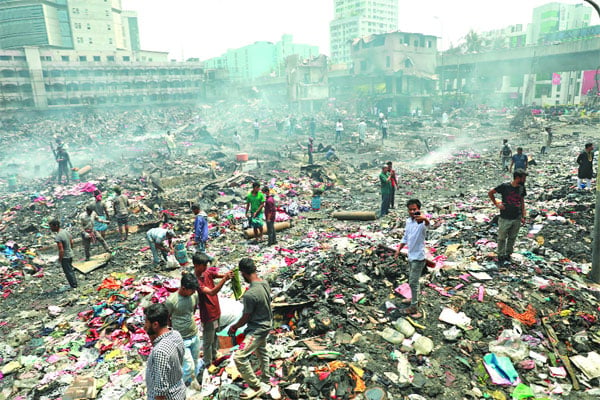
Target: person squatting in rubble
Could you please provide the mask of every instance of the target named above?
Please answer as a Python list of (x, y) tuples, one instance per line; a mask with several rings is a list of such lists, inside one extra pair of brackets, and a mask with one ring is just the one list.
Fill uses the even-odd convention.
[[(160, 263), (158, 251), (160, 251), (165, 262), (169, 253), (174, 253), (173, 243), (172, 240), (175, 236), (174, 231), (166, 229), (156, 227), (158, 228), (153, 228), (147, 231), (146, 235), (147, 241), (152, 253), (154, 267)], [(167, 246), (163, 245), (166, 240), (167, 242)]]
[(264, 186), (262, 190), (265, 197), (264, 213), (265, 217), (265, 221), (267, 228), (268, 246), (276, 244), (275, 222), (276, 214), (276, 207), (274, 197), (270, 192), (269, 186)]
[[(243, 379), (250, 386), (240, 394), (240, 399), (251, 399), (269, 392), (271, 388), (268, 383), (270, 378), (269, 359), (266, 347), (267, 339), (273, 325), (273, 316), (271, 308), (271, 290), (267, 282), (259, 278), (256, 271), (256, 267), (253, 260), (249, 258), (243, 258), (239, 263), (239, 270), (245, 281), (251, 285), (242, 297), (243, 307), (243, 313), (241, 318), (228, 329), (229, 336), (234, 336), (239, 328), (246, 325), (244, 340), (233, 356), (237, 368)], [(250, 357), (254, 352), (258, 358), (259, 368), (263, 382), (257, 377), (251, 364)]]
[[(498, 221), (498, 262), (504, 264), (510, 264), (514, 246), (521, 224), (525, 223), (525, 207), (524, 198), (526, 195), (525, 183), (527, 174), (523, 169), (516, 169), (513, 174), (513, 181), (504, 183), (488, 191), (488, 195), (493, 204), (500, 210), (500, 215)], [(495, 196), (496, 192), (502, 196), (502, 200), (500, 203)]]
[[(116, 187), (113, 189), (117, 196), (113, 201), (113, 206), (114, 216), (117, 222), (119, 234), (120, 234), (120, 240), (124, 241), (128, 239), (129, 231), (129, 202), (128, 197), (122, 194), (122, 190), (120, 187)], [(122, 235), (124, 230), (124, 236)]]
[(183, 381), (183, 366), (185, 350), (183, 340), (179, 332), (170, 329), (168, 325), (169, 315), (167, 307), (164, 303), (155, 303), (144, 309), (145, 318), (144, 329), (150, 338), (153, 347), (147, 361), (145, 378), (147, 390), (147, 400), (186, 400), (186, 387)]
[(199, 205), (192, 205), (192, 211), (195, 216), (194, 222), (194, 226), (193, 243), (196, 247), (196, 251), (201, 253), (205, 253), (206, 249), (206, 244), (208, 240), (208, 223), (206, 219), (206, 214), (202, 213), (201, 212)]
[(408, 247), (409, 280), (408, 281), (411, 292), (411, 298), (402, 300), (403, 303), (409, 303), (409, 306), (403, 312), (413, 318), (421, 318), (422, 314), (418, 311), (420, 288), (419, 280), (426, 264), (425, 257), (425, 242), (427, 230), (430, 224), (429, 219), (421, 213), (421, 202), (417, 199), (409, 199), (406, 204), (409, 216), (406, 220), (404, 236), (401, 240), (400, 244), (394, 255), (397, 259), (404, 246)]
[(508, 172), (509, 170), (509, 166), (511, 161), (512, 155), (512, 150), (509, 144), (507, 139), (503, 139), (503, 145), (501, 150), (500, 153), (502, 165), (502, 170)]
[(389, 208), (394, 210), (395, 206), (395, 197), (396, 189), (398, 185), (398, 181), (395, 170), (393, 169), (393, 165), (392, 161), (389, 161), (386, 163), (388, 168), (388, 172), (390, 175), (391, 190), (390, 195), (390, 204)]
[(71, 234), (66, 230), (60, 228), (60, 221), (54, 219), (48, 223), (51, 231), (56, 234), (54, 238), (57, 245), (58, 253), (58, 259), (69, 284), (73, 288), (77, 288), (77, 280), (72, 266), (73, 252), (72, 248), (73, 246), (73, 240)]
[[(203, 331), (203, 366), (200, 368), (208, 368), (216, 358), (218, 347), (217, 330), (221, 313), (218, 293), (227, 281), (231, 279), (233, 275), (232, 271), (222, 274), (217, 273), (214, 268), (207, 268), (211, 260), (206, 254), (195, 253), (192, 259), (194, 267), (194, 273), (198, 283), (198, 305)], [(214, 278), (221, 279), (216, 285), (214, 281)]]
[(108, 224), (111, 222), (108, 219), (109, 213), (106, 204), (102, 199), (103, 199), (101, 192), (98, 190), (94, 190), (94, 196), (95, 200), (92, 206), (94, 210), (98, 217), (98, 219), (94, 221), (94, 231), (98, 232), (104, 239), (108, 228)]
[(194, 315), (199, 303), (198, 292), (198, 282), (194, 274), (183, 272), (180, 287), (178, 291), (170, 295), (164, 303), (169, 311), (172, 328), (182, 336), (185, 350), (183, 361), (183, 380), (186, 386), (189, 386), (198, 375), (200, 370), (199, 356), (201, 348), (197, 325), (194, 319)]
[(99, 240), (106, 252), (110, 252), (109, 246), (103, 236), (94, 230), (95, 222), (100, 221), (99, 217), (92, 206), (88, 205), (85, 209), (85, 211), (80, 214), (79, 219), (82, 228), (81, 237), (84, 250), (85, 261), (90, 261), (90, 252), (91, 244)]
[(263, 211), (265, 199), (264, 194), (260, 190), (260, 183), (254, 181), (251, 192), (248, 193), (246, 197), (246, 209), (245, 213), (253, 230), (256, 242), (262, 241), (263, 229)]
[(65, 149), (63, 143), (59, 143), (55, 152), (54, 151), (55, 158), (58, 164), (57, 183), (61, 184), (62, 180), (62, 175), (64, 174), (66, 179), (66, 183), (69, 184), (70, 178), (70, 171), (73, 167), (69, 155)]
[(586, 143), (584, 151), (579, 154), (576, 161), (578, 165), (577, 190), (585, 188), (589, 190), (591, 187), (591, 180), (593, 176), (593, 160), (594, 156), (592, 143)]
[(381, 197), (381, 201), (380, 218), (388, 214), (390, 206), (390, 199), (392, 190), (391, 177), (388, 169), (388, 165), (383, 165), (381, 172), (379, 175)]

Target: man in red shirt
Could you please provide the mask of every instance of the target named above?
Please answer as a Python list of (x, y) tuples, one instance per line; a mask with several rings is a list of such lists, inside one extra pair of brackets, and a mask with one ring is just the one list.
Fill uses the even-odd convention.
[(387, 163), (388, 169), (390, 176), (390, 180), (392, 188), (390, 202), (390, 208), (393, 209), (395, 208), (395, 195), (396, 189), (398, 185), (398, 182), (396, 174), (392, 167), (392, 163), (393, 162), (389, 161)]
[(276, 212), (276, 208), (274, 199), (273, 195), (270, 194), (270, 190), (268, 186), (264, 186), (262, 191), (266, 198), (264, 208), (265, 217), (267, 229), (268, 242), (268, 246), (276, 244), (275, 223)]
[[(217, 294), (223, 286), (232, 276), (231, 270), (225, 274), (219, 274), (215, 268), (207, 268), (211, 260), (206, 254), (197, 253), (193, 255), (194, 272), (199, 284), (198, 295), (199, 299), (198, 304), (203, 331), (203, 355), (204, 367), (207, 368), (213, 362), (216, 357), (218, 343), (216, 334), (221, 312)], [(215, 286), (214, 278), (222, 278)]]

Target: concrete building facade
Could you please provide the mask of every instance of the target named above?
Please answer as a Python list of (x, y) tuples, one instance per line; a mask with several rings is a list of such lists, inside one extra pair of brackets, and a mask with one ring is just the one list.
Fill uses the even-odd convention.
[(282, 36), (281, 41), (275, 43), (264, 41), (260, 41), (240, 48), (228, 50), (224, 55), (203, 61), (203, 65), (208, 69), (224, 69), (228, 71), (229, 77), (232, 81), (253, 80), (269, 76), (276, 77), (285, 75), (286, 62), (286, 58), (292, 55), (296, 55), (302, 58), (308, 59), (316, 56), (320, 53), (318, 47), (310, 45), (293, 43), (293, 36), (287, 34)]
[(534, 8), (533, 13), (532, 21), (528, 28), (527, 45), (537, 44), (543, 39), (544, 35), (556, 32), (586, 27), (590, 24), (592, 8), (583, 4), (566, 4), (557, 2), (553, 2)]
[(347, 64), (351, 62), (351, 45), (353, 40), (362, 37), (372, 34), (389, 32), (398, 30), (398, 0), (334, 0), (334, 18), (330, 24), (330, 42), (331, 64)]

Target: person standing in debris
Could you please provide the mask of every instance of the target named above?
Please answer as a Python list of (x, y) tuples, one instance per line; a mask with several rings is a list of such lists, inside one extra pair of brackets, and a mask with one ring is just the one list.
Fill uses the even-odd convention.
[(108, 218), (109, 213), (106, 204), (103, 200), (103, 196), (99, 190), (94, 190), (94, 196), (95, 200), (92, 206), (94, 210), (98, 217), (94, 222), (94, 231), (98, 232), (104, 239), (108, 228), (109, 221)]
[(253, 230), (255, 239), (258, 242), (262, 241), (263, 229), (263, 211), (265, 199), (264, 194), (260, 190), (260, 183), (254, 181), (252, 191), (247, 194), (246, 199), (246, 216), (249, 220), (251, 226)]
[(587, 189), (591, 189), (591, 180), (593, 176), (593, 167), (594, 149), (592, 143), (585, 143), (585, 150), (579, 154), (576, 161), (579, 166), (578, 169), (577, 190), (585, 188)]
[(336, 143), (340, 141), (341, 141), (344, 129), (341, 119), (338, 119), (335, 126), (335, 141)]
[(259, 278), (256, 271), (256, 267), (253, 260), (249, 258), (243, 258), (239, 263), (239, 270), (246, 282), (250, 284), (250, 288), (245, 293), (242, 298), (243, 306), (243, 313), (241, 319), (229, 327), (228, 334), (234, 336), (240, 327), (246, 325), (245, 338), (233, 357), (237, 368), (244, 380), (249, 386), (241, 395), (241, 399), (250, 399), (267, 393), (270, 389), (270, 385), (260, 380), (256, 375), (250, 361), (250, 357), (254, 352), (258, 359), (262, 379), (268, 381), (270, 375), (268, 354), (266, 348), (267, 339), (273, 324), (273, 316), (271, 308), (271, 290), (267, 282)]
[(55, 158), (58, 164), (57, 184), (62, 182), (62, 176), (64, 173), (66, 180), (66, 184), (69, 184), (70, 176), (70, 171), (73, 167), (69, 155), (65, 149), (63, 144), (61, 142), (57, 147), (55, 154)]
[(183, 340), (179, 332), (168, 328), (169, 312), (165, 303), (155, 303), (144, 309), (145, 320), (144, 329), (150, 338), (153, 347), (147, 361), (145, 378), (147, 389), (147, 400), (186, 400), (186, 387), (183, 380), (183, 368), (185, 349)]
[[(194, 271), (198, 284), (198, 304), (203, 331), (203, 354), (204, 368), (208, 368), (215, 359), (218, 347), (217, 335), (216, 335), (221, 313), (218, 295), (218, 293), (226, 282), (232, 278), (234, 272), (230, 271), (225, 274), (219, 274), (212, 268), (207, 268), (211, 260), (206, 254), (195, 253), (192, 259), (194, 267)], [(215, 286), (214, 279), (222, 279)]]
[(390, 205), (390, 198), (392, 189), (391, 180), (391, 176), (389, 173), (387, 165), (383, 165), (381, 173), (379, 174), (379, 178), (381, 189), (381, 203), (380, 218), (388, 214)]
[(316, 122), (314, 117), (312, 117), (309, 123), (310, 136), (314, 139), (316, 136)]
[[(153, 228), (146, 232), (147, 241), (152, 253), (153, 261), (153, 265), (157, 266), (160, 262), (158, 251), (160, 251), (163, 258), (166, 261), (168, 254), (174, 252), (172, 240), (175, 236), (174, 231), (161, 228)], [(165, 248), (164, 243), (167, 240), (167, 245)]]
[(395, 207), (395, 197), (396, 189), (398, 185), (398, 182), (397, 177), (395, 171), (392, 166), (392, 161), (388, 161), (387, 163), (388, 171), (390, 178), (391, 187), (389, 208), (394, 209)]
[(276, 244), (275, 222), (276, 214), (276, 209), (274, 197), (270, 192), (269, 186), (264, 186), (262, 190), (265, 197), (265, 204), (264, 208), (265, 220), (267, 228), (268, 246)]
[(113, 189), (116, 195), (117, 195), (113, 201), (113, 206), (114, 216), (117, 222), (118, 229), (120, 236), (120, 240), (124, 241), (128, 239), (129, 229), (129, 201), (126, 195), (122, 194), (122, 191), (120, 187), (116, 187)]
[(361, 119), (361, 120), (358, 125), (358, 137), (359, 145), (361, 145), (361, 146), (365, 144), (366, 134), (367, 125), (364, 119)]
[(199, 302), (198, 295), (198, 282), (194, 275), (190, 273), (183, 273), (179, 290), (171, 294), (164, 303), (169, 312), (172, 326), (175, 331), (179, 332), (182, 337), (185, 351), (183, 361), (183, 380), (186, 386), (190, 385), (192, 380), (196, 378), (200, 370), (200, 364), (198, 361), (201, 348), (201, 344), (198, 335), (198, 329), (194, 317), (195, 312)]
[(73, 240), (71, 234), (67, 231), (63, 229), (60, 229), (60, 221), (54, 219), (49, 222), (50, 230), (56, 234), (54, 238), (57, 245), (58, 253), (58, 259), (69, 284), (73, 288), (77, 288), (78, 284), (72, 264), (73, 254), (72, 248), (73, 246)]
[(94, 222), (101, 221), (92, 206), (88, 205), (83, 213), (80, 214), (79, 219), (82, 229), (81, 236), (84, 249), (85, 261), (90, 261), (90, 252), (91, 244), (96, 242), (97, 239), (104, 248), (106, 252), (111, 252), (104, 237), (96, 232), (94, 229)]
[(403, 303), (410, 303), (409, 307), (404, 310), (404, 313), (414, 318), (421, 318), (422, 316), (418, 309), (419, 303), (420, 287), (419, 280), (426, 264), (425, 259), (425, 242), (427, 230), (430, 224), (429, 219), (421, 213), (421, 202), (417, 199), (409, 199), (406, 204), (409, 216), (406, 220), (404, 235), (399, 246), (394, 255), (396, 259), (404, 247), (408, 246), (409, 280), (409, 284), (411, 291), (411, 298), (403, 300)]
[(502, 161), (502, 165), (503, 171), (509, 171), (509, 166), (512, 156), (512, 150), (509, 144), (507, 139), (503, 139), (503, 146), (500, 152), (501, 159)]
[(200, 253), (205, 253), (206, 249), (206, 244), (208, 240), (208, 225), (205, 214), (201, 212), (199, 205), (192, 205), (192, 211), (195, 215), (194, 224), (194, 237), (193, 241), (196, 246), (196, 251)]
[[(513, 174), (513, 181), (504, 183), (489, 191), (488, 195), (493, 204), (500, 210), (500, 215), (498, 221), (498, 262), (506, 264), (510, 262), (514, 246), (521, 224), (525, 223), (525, 206), (524, 199), (526, 195), (525, 183), (527, 175), (526, 171), (522, 169), (516, 169)], [(498, 201), (494, 195), (498, 192), (502, 197), (502, 202)]]
[(381, 123), (382, 139), (382, 141), (388, 138), (388, 130), (389, 124), (387, 119), (384, 115), (384, 117)]
[(233, 138), (234, 146), (238, 151), (241, 150), (241, 137), (238, 132), (237, 129), (234, 133)]
[(528, 166), (528, 158), (526, 154), (523, 154), (523, 148), (518, 146), (517, 150), (517, 154), (514, 154), (511, 159), (511, 163), (509, 168), (509, 172), (513, 170), (513, 166), (515, 171), (518, 169), (521, 169), (526, 171)]
[(545, 130), (546, 134), (547, 134), (545, 147), (544, 145), (543, 147), (544, 151), (543, 154), (547, 154), (550, 150), (553, 138), (553, 132), (551, 127), (546, 127)]
[(309, 137), (308, 142), (307, 148), (308, 160), (308, 164), (311, 165), (312, 165), (314, 160), (313, 159), (314, 146), (313, 143), (314, 139), (311, 137)]
[(254, 124), (253, 122), (254, 134), (254, 140), (258, 140), (259, 138), (260, 129), (260, 125), (258, 119), (255, 119)]
[(168, 156), (169, 160), (175, 153), (176, 146), (175, 143), (175, 135), (169, 131), (168, 131), (165, 137), (166, 146), (167, 146)]

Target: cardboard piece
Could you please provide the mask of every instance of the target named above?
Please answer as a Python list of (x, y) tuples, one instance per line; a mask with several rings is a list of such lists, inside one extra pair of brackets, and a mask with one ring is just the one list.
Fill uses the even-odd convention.
[(103, 266), (107, 264), (111, 257), (111, 253), (102, 253), (95, 255), (91, 256), (89, 261), (73, 262), (73, 267), (82, 273), (86, 274)]

